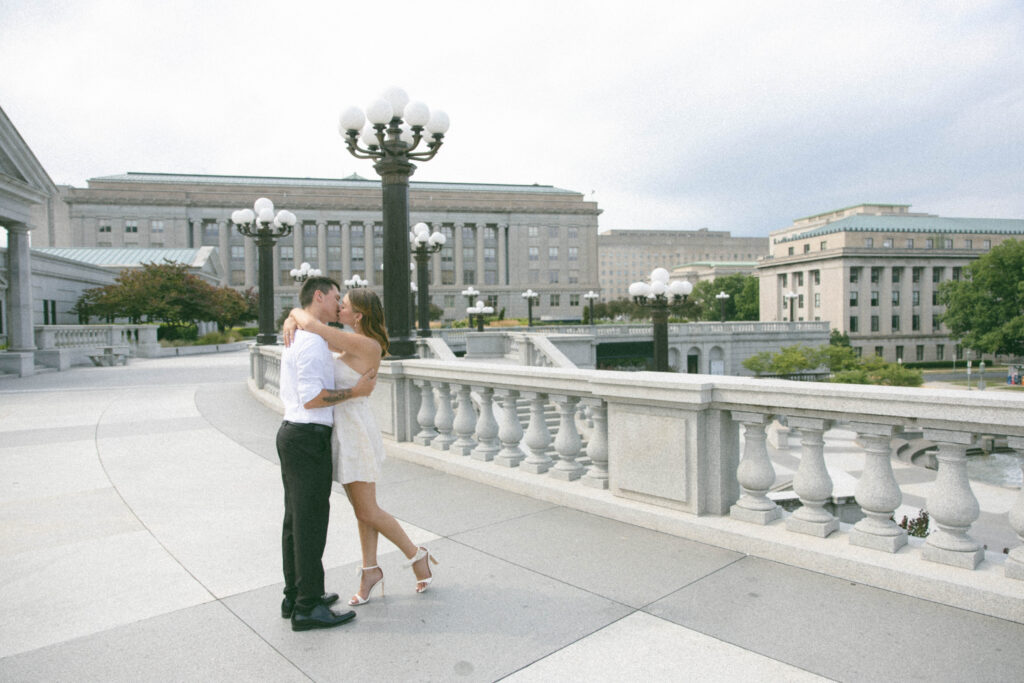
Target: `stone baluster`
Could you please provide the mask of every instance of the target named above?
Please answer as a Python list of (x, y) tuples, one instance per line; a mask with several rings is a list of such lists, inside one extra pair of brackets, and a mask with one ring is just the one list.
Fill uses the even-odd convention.
[(603, 400), (599, 398), (587, 398), (582, 400), (588, 407), (588, 420), (592, 426), (586, 451), (592, 465), (582, 479), (582, 483), (588, 486), (601, 489), (607, 489), (609, 485), (608, 464), (607, 407)]
[[(1010, 550), (1004, 566), (1004, 572), (1007, 577), (1024, 581), (1024, 486), (1022, 486), (1014, 504), (1008, 514), (1009, 523), (1019, 538), (1020, 544)], [(1024, 476), (1024, 437), (1008, 437), (1008, 445), (1015, 450)]]
[(524, 441), (527, 457), (520, 465), (520, 469), (536, 474), (541, 474), (546, 472), (550, 469), (552, 462), (547, 452), (552, 442), (552, 438), (546, 422), (545, 407), (547, 400), (547, 395), (539, 392), (523, 392), (522, 396), (530, 401), (530, 418)]
[(732, 418), (743, 425), (745, 439), (742, 459), (737, 469), (737, 477), (742, 493), (739, 499), (730, 509), (730, 517), (739, 520), (764, 525), (781, 517), (782, 511), (775, 502), (767, 498), (766, 494), (775, 481), (775, 472), (766, 448), (766, 427), (771, 418), (769, 414), (732, 411)]
[(498, 425), (493, 413), (493, 388), (484, 386), (474, 386), (473, 390), (479, 395), (479, 414), (476, 422), (475, 429), (477, 444), (470, 454), (473, 459), (484, 461), (491, 461), (499, 450), (498, 431)]
[(550, 471), (552, 477), (566, 481), (572, 481), (580, 478), (583, 473), (583, 468), (576, 460), (580, 453), (581, 441), (575, 422), (575, 411), (579, 398), (572, 396), (565, 395), (561, 396), (551, 396), (551, 401), (557, 406), (560, 416), (559, 428), (554, 441), (555, 449), (558, 455), (558, 460)]
[(476, 413), (473, 407), (471, 396), (471, 387), (467, 385), (458, 385), (457, 396), (457, 408), (453, 426), (457, 439), (449, 446), (449, 451), (465, 456), (470, 454), (476, 446), (476, 442), (473, 438), (477, 419)]
[(839, 528), (839, 520), (826, 510), (824, 506), (832, 496), (833, 484), (825, 464), (823, 435), (831, 426), (831, 422), (823, 419), (790, 417), (789, 426), (800, 431), (802, 448), (801, 460), (793, 481), (793, 488), (799, 497), (802, 504), (786, 521), (788, 531), (808, 534), (824, 538)]
[(972, 434), (944, 430), (924, 429), (923, 437), (938, 444), (938, 471), (925, 505), (933, 524), (922, 552), (922, 557), (928, 560), (973, 570), (984, 558), (983, 546), (969, 535), (970, 526), (980, 515), (979, 504), (971, 488), (966, 469), (966, 447), (971, 443)]
[(414, 384), (420, 388), (420, 404), (417, 416), (417, 421), (421, 429), (414, 437), (414, 442), (423, 445), (429, 445), (437, 436), (437, 432), (434, 428), (435, 414), (435, 407), (432, 383), (428, 380), (414, 380)]
[(502, 445), (500, 452), (495, 458), (495, 463), (507, 467), (517, 467), (526, 456), (520, 446), (524, 432), (519, 421), (517, 406), (518, 391), (511, 389), (502, 389), (496, 391), (501, 408), (502, 419), (500, 423), (498, 436)]
[(865, 515), (850, 532), (850, 544), (893, 553), (907, 544), (907, 532), (893, 521), (892, 517), (902, 501), (902, 494), (894, 476), (891, 464), (891, 439), (895, 428), (890, 425), (863, 423), (850, 423), (850, 427), (857, 433), (859, 443), (864, 447), (865, 465), (855, 489), (855, 498)]
[(452, 400), (450, 388), (450, 384), (446, 382), (438, 382), (436, 387), (438, 399), (434, 422), (438, 435), (431, 443), (432, 447), (439, 450), (448, 450), (450, 445), (457, 439), (453, 433), (454, 417), (454, 412), (452, 408)]

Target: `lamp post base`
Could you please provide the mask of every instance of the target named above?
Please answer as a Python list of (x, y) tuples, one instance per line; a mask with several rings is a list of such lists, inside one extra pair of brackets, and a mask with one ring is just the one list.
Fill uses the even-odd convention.
[(278, 341), (277, 334), (275, 333), (259, 333), (256, 337), (256, 341), (257, 345), (276, 345)]
[(416, 339), (407, 337), (401, 338), (393, 338), (389, 339), (389, 359), (394, 360), (410, 359), (418, 357)]

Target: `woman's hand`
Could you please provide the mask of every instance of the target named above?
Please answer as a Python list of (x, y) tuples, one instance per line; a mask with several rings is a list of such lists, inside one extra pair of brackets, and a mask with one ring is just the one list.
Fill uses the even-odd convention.
[(283, 325), (282, 334), (283, 342), (286, 347), (289, 347), (294, 340), (295, 331), (298, 329), (298, 324), (291, 315), (285, 321)]
[(301, 308), (292, 308), (289, 318), (295, 321), (299, 329), (306, 329), (318, 321), (312, 314)]

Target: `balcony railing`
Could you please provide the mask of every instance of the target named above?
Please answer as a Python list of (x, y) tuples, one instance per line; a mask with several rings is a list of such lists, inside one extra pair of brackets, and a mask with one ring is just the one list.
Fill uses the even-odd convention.
[[(1024, 449), (1024, 398), (1012, 394), (847, 385), (669, 373), (636, 373), (419, 359), (384, 364), (371, 402), (383, 431), (397, 442), (411, 442), (433, 449), (443, 458), (472, 460), (607, 491), (608, 495), (670, 509), (685, 515), (727, 519), (748, 529), (765, 528), (765, 537), (777, 538), (779, 528), (794, 538), (817, 539), (795, 545), (842, 556), (853, 546), (876, 557), (891, 556), (884, 566), (923, 562), (966, 570), (983, 569), (986, 585), (1004, 599), (988, 601), (981, 609), (992, 615), (1024, 621), (1024, 490), (1005, 519), (1020, 541), (1005, 554), (985, 550), (970, 532), (980, 510), (966, 471), (966, 449), (983, 435), (1002, 437), (1019, 453)], [(919, 431), (938, 446), (938, 472), (926, 502), (933, 529), (925, 541), (908, 543), (907, 532), (892, 521), (903, 496), (891, 465), (892, 442), (905, 429)], [(826, 463), (823, 435), (837, 425), (856, 433), (865, 461), (854, 492), (865, 517), (855, 524), (842, 524), (829, 510), (834, 488)], [(766, 429), (778, 417), (799, 433), (802, 455), (792, 486), (802, 505), (792, 513), (785, 512), (768, 496), (777, 476), (766, 443)], [(272, 392), (277, 382), (276, 348), (254, 347), (253, 385)]]

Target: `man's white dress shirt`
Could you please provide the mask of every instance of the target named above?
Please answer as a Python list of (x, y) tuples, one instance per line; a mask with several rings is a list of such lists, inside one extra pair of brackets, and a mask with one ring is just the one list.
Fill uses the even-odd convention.
[(284, 406), (284, 420), (296, 423), (315, 423), (333, 426), (333, 407), (308, 409), (302, 406), (320, 394), (323, 389), (333, 390), (335, 386), (334, 379), (333, 357), (325, 340), (318, 335), (298, 329), (292, 343), (282, 354), (279, 382), (279, 394)]

